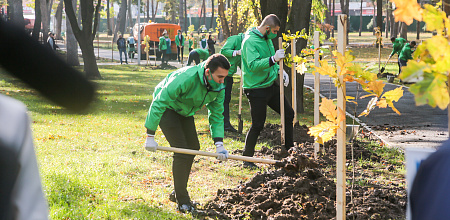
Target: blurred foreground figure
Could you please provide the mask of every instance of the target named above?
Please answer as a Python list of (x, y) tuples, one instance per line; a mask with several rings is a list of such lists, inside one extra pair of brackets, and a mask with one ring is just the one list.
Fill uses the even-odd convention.
[(413, 183), (410, 197), (411, 205), (412, 220), (425, 220), (429, 219), (438, 220), (446, 220), (450, 219), (450, 141), (446, 141), (438, 150), (421, 163), (416, 175)]
[[(33, 145), (30, 124), (26, 111), (26, 107), (20, 102), (4, 95), (0, 95), (0, 219), (35, 220), (48, 219), (48, 208), (43, 192)], [(21, 29), (4, 22), (0, 21), (0, 46), (0, 67), (12, 75), (18, 78), (53, 102), (74, 112), (82, 112), (86, 110), (89, 104), (94, 99), (95, 87), (87, 79), (60, 59), (56, 55), (51, 49), (33, 40)]]

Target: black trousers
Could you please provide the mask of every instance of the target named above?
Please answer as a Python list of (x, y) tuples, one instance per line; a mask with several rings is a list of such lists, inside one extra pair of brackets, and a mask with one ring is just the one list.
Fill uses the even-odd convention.
[[(189, 117), (185, 117), (168, 108), (164, 113), (162, 117), (159, 125), (171, 147), (183, 148), (187, 149), (198, 150), (201, 148), (198, 140), (193, 116)], [(195, 156), (193, 155), (174, 153), (173, 158), (173, 164), (172, 168), (174, 185), (177, 200), (180, 205), (190, 203), (190, 198), (187, 189), (187, 185), (193, 161)]]
[(189, 53), (188, 62), (187, 66), (191, 66), (189, 65), (193, 62), (191, 61), (195, 61), (195, 65), (198, 65), (200, 63), (200, 59), (199, 54), (195, 51), (193, 51)]
[[(280, 114), (280, 97), (279, 86), (275, 84), (271, 86), (266, 88), (256, 89), (249, 89), (244, 91), (249, 101), (252, 121), (252, 124), (248, 132), (246, 137), (245, 146), (243, 154), (245, 156), (250, 156), (250, 157), (254, 155), (255, 147), (259, 134), (263, 130), (266, 118), (267, 106), (268, 106), (275, 111)], [(293, 146), (293, 124), (294, 112), (289, 102), (285, 96), (284, 98), (285, 120), (285, 148), (288, 149)]]
[(177, 52), (178, 62), (179, 62), (183, 59), (184, 47), (177, 47)]
[(225, 93), (224, 106), (224, 110), (223, 114), (224, 118), (224, 127), (226, 128), (231, 126), (230, 119), (229, 108), (229, 104), (231, 100), (231, 96), (233, 81), (233, 77), (231, 76), (226, 76), (225, 79)]
[(399, 60), (399, 75), (401, 72), (401, 68), (407, 65), (407, 61), (400, 59)]
[(161, 60), (161, 64), (163, 64), (165, 61), (167, 63), (168, 62), (168, 58), (165, 56), (167, 56), (166, 52), (168, 51), (164, 50), (161, 50), (162, 53), (161, 58), (162, 56)]

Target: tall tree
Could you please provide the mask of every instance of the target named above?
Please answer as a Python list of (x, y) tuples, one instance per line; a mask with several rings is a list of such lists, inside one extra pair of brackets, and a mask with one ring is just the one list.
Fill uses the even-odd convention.
[(362, 34), (363, 20), (363, 15), (362, 17), (363, 11), (363, 0), (361, 0), (360, 3), (360, 21), (359, 32), (359, 36), (363, 35)]
[(185, 26), (184, 11), (185, 13), (184, 6), (184, 0), (179, 0), (179, 12), (178, 10), (179, 18), (179, 24), (181, 28), (181, 30), (185, 30)]
[(101, 0), (98, 0), (96, 5), (94, 5), (94, 1), (90, 0), (80, 0), (80, 7), (82, 23), (82, 30), (78, 25), (77, 19), (75, 15), (75, 12), (71, 3), (71, 0), (64, 0), (65, 4), (65, 8), (66, 14), (69, 20), (74, 34), (80, 46), (82, 53), (84, 64), (84, 71), (87, 77), (91, 79), (97, 79), (101, 78), (100, 72), (99, 72), (94, 51), (93, 43), (94, 37), (95, 39), (98, 23), (98, 17), (99, 11), (101, 4)]
[(206, 28), (206, 4), (205, 0), (203, 0), (202, 7), (203, 14), (202, 21), (202, 25), (205, 25)]
[(42, 0), (35, 0), (35, 22), (32, 33), (32, 38), (38, 41), (40, 32), (41, 26), (41, 18), (40, 1)]
[(262, 0), (260, 1), (261, 7), (261, 12), (262, 18), (270, 14), (275, 14), (280, 19), (281, 23), (280, 30), (283, 30), (278, 32), (278, 36), (274, 39), (273, 38), (273, 43), (275, 47), (275, 49), (278, 49), (278, 37), (281, 37), (283, 32), (286, 30), (287, 17), (288, 13), (288, 1), (286, 0)]
[[(416, 39), (419, 40), (420, 38), (420, 21), (417, 21), (416, 19)], [(421, 0), (417, 0), (418, 4), (421, 4), (420, 1)]]
[(155, 21), (156, 17), (156, 15), (158, 8), (158, 3), (160, 3), (156, 0), (156, 7), (155, 5), (154, 7), (154, 2), (155, 0), (151, 0), (152, 8), (152, 21)]
[(382, 31), (383, 19), (382, 14), (383, 6), (382, 1), (384, 0), (378, 0), (376, 1), (377, 5), (377, 21), (376, 23), (378, 28), (379, 28), (381, 36), (382, 36)]
[(214, 4), (214, 0), (211, 0), (211, 5), (212, 13), (210, 23), (210, 28), (213, 28), (214, 15), (215, 9)]
[(405, 38), (403, 39), (407, 40), (407, 31), (408, 25), (405, 24), (407, 23), (401, 22), (400, 23), (400, 37)]
[(150, 5), (150, 0), (147, 0), (146, 5), (146, 14), (147, 16), (146, 17), (147, 21), (150, 20), (150, 9), (149, 11), (150, 6), (149, 3)]
[(10, 20), (10, 21), (14, 23), (14, 25), (19, 26), (23, 28), (25, 27), (24, 19), (23, 15), (23, 11), (22, 0), (8, 0), (8, 13)]
[(61, 0), (60, 1), (58, 4), (58, 6), (55, 13), (56, 25), (55, 31), (56, 37), (56, 39), (61, 40), (63, 39), (61, 35), (62, 18), (63, 2), (65, 1)]
[[(289, 20), (286, 25), (286, 30), (290, 30), (292, 34), (293, 33), (305, 29), (306, 33), (309, 33), (310, 25), (310, 17), (311, 13), (312, 1), (310, 0), (292, 0), (292, 8), (291, 10), (296, 13), (289, 13)], [(304, 74), (302, 75), (297, 75), (296, 80), (296, 86), (297, 106), (297, 110), (300, 114), (304, 112), (303, 85), (304, 87)], [(296, 55), (300, 54), (301, 50), (307, 47), (307, 39), (299, 38), (296, 43), (296, 50), (297, 54)], [(292, 76), (291, 68), (287, 68), (284, 70)], [(287, 92), (286, 94), (289, 100), (291, 100), (291, 93)], [(286, 90), (289, 91), (293, 91), (290, 89), (292, 85), (291, 82)]]
[[(132, 17), (131, 9), (132, 1), (132, 0), (129, 0), (127, 7), (128, 7), (127, 18), (126, 27), (126, 31), (128, 27), (133, 27), (132, 20), (133, 22)], [(132, 35), (132, 28), (129, 29), (131, 32)], [(138, 13), (140, 13), (140, 11), (138, 8)]]
[(225, 13), (225, 4), (224, 0), (218, 0), (218, 12), (221, 25), (223, 33), (225, 37), (225, 39), (232, 35), (231, 34), (231, 33)]
[[(72, 66), (78, 66), (80, 65), (78, 57), (78, 44), (74, 34), (73, 33), (71, 25), (69, 19), (66, 19), (66, 46), (67, 54), (66, 52), (67, 58), (67, 63)], [(72, 5), (72, 8), (76, 8), (77, 2), (77, 0), (70, 0)], [(77, 25), (79, 24), (74, 24)]]
[(50, 17), (53, 0), (41, 0), (40, 8), (41, 10), (42, 23), (42, 27), (44, 35), (44, 39), (46, 40), (48, 36), (47, 34), (50, 30)]
[(110, 11), (110, 0), (107, 0), (107, 35), (110, 36), (112, 35), (112, 29)]
[(127, 7), (127, 0), (122, 0), (121, 3), (119, 10), (119, 12), (117, 18), (116, 26), (114, 30), (114, 40), (117, 40), (118, 34), (119, 31), (122, 34), (126, 33), (125, 32), (126, 17)]

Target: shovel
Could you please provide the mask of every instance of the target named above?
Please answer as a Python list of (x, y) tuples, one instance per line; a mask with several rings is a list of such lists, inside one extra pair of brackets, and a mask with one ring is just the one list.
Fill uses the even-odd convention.
[(384, 72), (386, 66), (391, 57), (389, 57), (384, 66), (381, 68), (380, 73), (380, 74)]
[[(193, 155), (199, 155), (213, 157), (217, 158), (218, 155), (219, 157), (219, 153), (217, 153), (207, 152), (194, 150), (181, 148), (169, 147), (158, 146), (156, 150), (178, 153)], [(233, 155), (229, 155), (228, 158), (229, 159), (244, 161), (248, 162), (259, 163), (270, 164), (275, 165), (280, 167), (284, 167), (285, 165), (283, 162), (275, 160), (258, 158), (243, 156)]]
[(243, 80), (242, 71), (241, 71), (240, 88), (239, 102), (238, 119), (238, 133), (242, 133), (243, 129), (243, 122), (241, 117), (242, 107), (243, 86)]

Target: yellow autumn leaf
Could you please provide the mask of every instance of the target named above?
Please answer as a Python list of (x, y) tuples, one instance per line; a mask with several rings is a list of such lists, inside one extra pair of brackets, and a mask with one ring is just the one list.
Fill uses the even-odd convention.
[(305, 63), (300, 63), (302, 64), (298, 64), (295, 69), (296, 69), (296, 70), (299, 74), (303, 75), (307, 70)]
[(391, 0), (391, 2), (395, 3), (396, 9), (394, 12), (395, 21), (397, 22), (400, 21), (405, 22), (408, 26), (412, 23), (414, 19), (418, 21), (422, 21), (422, 16), (423, 10), (416, 0)]
[(330, 65), (328, 65), (328, 62), (324, 60), (320, 61), (318, 62), (320, 62), (320, 66), (313, 66), (313, 68), (315, 68), (314, 72), (316, 72), (322, 75), (329, 76), (332, 78), (337, 78), (336, 69), (336, 68)]
[(336, 123), (338, 124), (343, 121), (345, 120), (346, 116), (345, 112), (340, 108), (338, 108), (338, 111), (339, 113), (337, 117)]
[(328, 121), (324, 121), (317, 125), (309, 128), (308, 134), (315, 137), (315, 141), (321, 144), (323, 144), (328, 141), (332, 139), (331, 138), (335, 136), (338, 127), (337, 125), (333, 123)]
[(321, 104), (319, 108), (320, 112), (328, 119), (326, 120), (336, 123), (337, 113), (337, 109), (336, 111), (337, 106), (334, 104), (332, 100), (326, 98), (322, 98), (322, 100)]
[(435, 31), (437, 32), (439, 36), (440, 34), (445, 27), (445, 23), (444, 22), (446, 18), (447, 20), (445, 12), (442, 11), (431, 5), (427, 4), (424, 5), (425, 10), (423, 12), (423, 20), (426, 24), (426, 30), (429, 31)]
[(383, 92), (383, 90), (385, 85), (382, 80), (377, 80), (375, 81), (369, 82), (367, 88), (366, 86), (365, 91), (370, 92), (376, 94), (379, 98)]
[(378, 99), (378, 97), (373, 97), (369, 102), (365, 110), (361, 113), (359, 113), (361, 114), (357, 117), (366, 116), (370, 113), (370, 111), (374, 109), (377, 103)]
[(391, 102), (398, 102), (398, 101), (403, 95), (403, 91), (402, 87), (397, 87), (396, 89), (388, 91), (389, 92), (384, 93), (382, 97), (384, 97), (388, 103)]
[(377, 104), (378, 107), (382, 108), (386, 108), (387, 107), (387, 103), (385, 98), (383, 98), (379, 100)]

